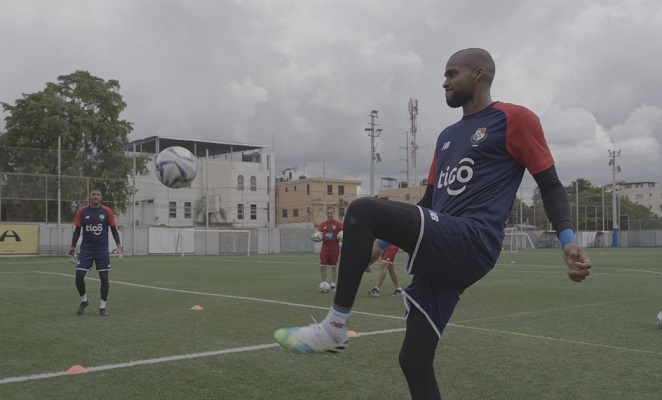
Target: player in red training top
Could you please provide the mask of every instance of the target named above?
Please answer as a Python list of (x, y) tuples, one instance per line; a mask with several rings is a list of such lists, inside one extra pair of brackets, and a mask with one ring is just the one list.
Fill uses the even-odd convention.
[(119, 259), (122, 260), (122, 249), (113, 211), (108, 207), (101, 204), (102, 196), (99, 189), (92, 189), (89, 196), (89, 205), (78, 208), (75, 219), (75, 226), (70, 253), (70, 262), (74, 263), (75, 249), (82, 230), (83, 236), (76, 271), (75, 285), (82, 299), (76, 314), (81, 315), (89, 304), (87, 297), (84, 279), (86, 274), (92, 267), (93, 262), (99, 274), (101, 285), (101, 291), (100, 316), (107, 316), (106, 305), (109, 289), (109, 279), (110, 259), (108, 247), (108, 233), (109, 227), (116, 243)]
[(327, 267), (331, 267), (331, 281), (330, 283), (331, 291), (335, 291), (337, 278), (338, 274), (337, 269), (340, 251), (340, 245), (338, 235), (343, 229), (343, 222), (339, 220), (335, 219), (335, 211), (334, 207), (328, 206), (326, 210), (327, 219), (319, 225), (317, 232), (321, 232), (322, 236), (322, 248), (320, 254), (320, 264), (321, 282), (327, 282)]

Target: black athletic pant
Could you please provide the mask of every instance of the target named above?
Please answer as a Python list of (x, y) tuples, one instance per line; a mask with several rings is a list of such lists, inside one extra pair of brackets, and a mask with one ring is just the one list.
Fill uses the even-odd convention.
[[(100, 271), (99, 274), (101, 284), (100, 288), (101, 296), (101, 300), (107, 301), (109, 290), (109, 283), (108, 270)], [(79, 294), (82, 297), (86, 292), (86, 287), (84, 279), (87, 271), (83, 270), (76, 270), (75, 284)]]
[(352, 202), (348, 208), (344, 220), (342, 253), (339, 266), (338, 285), (334, 301), (338, 306), (352, 308), (364, 272), (370, 260), (374, 239), (378, 238), (396, 246), (405, 252), (411, 254), (415, 248), (421, 224), (420, 212), (418, 207), (403, 203), (373, 198), (360, 198)]
[[(421, 225), (420, 208), (408, 204), (373, 198), (360, 198), (351, 203), (344, 218), (343, 245), (339, 269), (338, 285), (334, 301), (338, 306), (351, 308), (353, 304), (365, 270), (369, 262), (375, 236), (397, 246), (410, 255), (416, 246)], [(407, 319), (407, 329), (399, 357), (400, 364), (408, 383), (412, 399), (441, 399), (433, 367), (433, 362), (439, 338), (424, 315), (413, 306)]]

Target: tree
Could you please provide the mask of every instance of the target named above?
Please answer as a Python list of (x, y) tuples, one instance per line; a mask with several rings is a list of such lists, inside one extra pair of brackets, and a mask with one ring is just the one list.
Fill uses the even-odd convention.
[[(12, 105), (2, 102), (2, 108), (10, 115), (5, 118), (6, 130), (0, 137), (0, 146), (5, 147), (0, 155), (0, 171), (9, 173), (36, 174), (32, 175), (4, 174), (5, 192), (10, 191), (9, 196), (18, 199), (46, 199), (46, 207), (42, 201), (18, 201), (13, 203), (13, 211), (21, 220), (40, 221), (45, 212), (49, 215), (56, 215), (58, 205), (52, 192), (60, 184), (63, 202), (59, 205), (64, 220), (72, 220), (78, 201), (86, 201), (88, 189), (99, 188), (104, 196), (104, 202), (111, 204), (115, 211), (121, 213), (126, 212), (132, 188), (128, 181), (133, 171), (133, 158), (125, 154), (128, 144), (128, 135), (133, 129), (132, 123), (119, 118), (127, 106), (119, 92), (120, 84), (115, 80), (105, 81), (85, 71), (78, 71), (69, 75), (59, 76), (56, 83), (48, 83), (43, 91), (31, 94), (25, 94)], [(86, 179), (65, 179), (49, 184), (47, 175), (58, 175), (58, 136), (61, 140), (61, 176), (66, 177), (83, 177)], [(136, 174), (146, 174), (148, 157), (139, 155), (136, 159)], [(49, 187), (47, 192), (42, 187)]]

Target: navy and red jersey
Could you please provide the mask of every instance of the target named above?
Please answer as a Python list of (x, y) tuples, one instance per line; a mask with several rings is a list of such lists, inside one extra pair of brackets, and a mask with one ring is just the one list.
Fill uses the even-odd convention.
[(103, 205), (97, 208), (93, 208), (88, 205), (78, 209), (75, 219), (75, 226), (81, 227), (82, 235), (81, 250), (93, 252), (99, 252), (108, 251), (108, 235), (109, 227), (115, 227), (116, 223), (113, 211), (109, 208)]
[(554, 162), (544, 137), (539, 119), (533, 112), (524, 107), (507, 103), (495, 102), (481, 111), (463, 118), (442, 131), (437, 140), (433, 161), (428, 176), (428, 184), (434, 184), (431, 210), (469, 219), (480, 231), (481, 240), (494, 255), (498, 256), (504, 235), (504, 227), (526, 168), (533, 175), (550, 168)]
[(339, 220), (335, 219), (330, 222), (326, 220), (321, 223), (318, 228), (318, 231), (322, 232), (323, 237), (322, 242), (322, 250), (333, 253), (334, 252), (339, 252), (339, 243), (337, 235), (343, 228), (343, 223)]

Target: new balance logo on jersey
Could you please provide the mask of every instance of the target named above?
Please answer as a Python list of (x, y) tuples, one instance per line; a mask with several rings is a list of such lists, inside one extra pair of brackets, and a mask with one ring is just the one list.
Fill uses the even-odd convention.
[(102, 234), (104, 228), (102, 224), (97, 224), (99, 225), (86, 225), (85, 227), (85, 231), (94, 233), (96, 235), (101, 235), (101, 232)]
[(473, 169), (474, 161), (470, 158), (462, 158), (458, 167), (453, 167), (447, 166), (445, 170), (440, 172), (437, 187), (440, 189), (446, 187), (447, 193), (453, 196), (461, 194), (466, 188), (466, 184), (473, 178)]
[(441, 150), (445, 150), (449, 148), (450, 147), (450, 143), (452, 142), (448, 141), (446, 142), (442, 145), (442, 146)]

